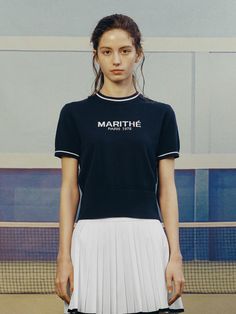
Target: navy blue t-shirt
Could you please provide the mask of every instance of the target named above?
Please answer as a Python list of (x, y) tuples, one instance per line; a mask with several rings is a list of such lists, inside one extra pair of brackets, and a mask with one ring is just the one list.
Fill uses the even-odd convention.
[(79, 169), (78, 182), (81, 194), (79, 215), (77, 220), (82, 219), (92, 219), (114, 217), (127, 217), (157, 219), (161, 220), (157, 191), (158, 187), (158, 163), (160, 159), (171, 157), (175, 158), (179, 157), (180, 144), (178, 128), (175, 113), (171, 105), (149, 99), (137, 91), (132, 95), (124, 97), (111, 97), (98, 92), (84, 99), (64, 104), (59, 115), (55, 139), (55, 151), (54, 156), (59, 157), (66, 156), (78, 159)]

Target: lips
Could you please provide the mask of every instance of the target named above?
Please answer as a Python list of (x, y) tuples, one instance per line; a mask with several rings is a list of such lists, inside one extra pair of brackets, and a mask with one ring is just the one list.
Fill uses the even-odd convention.
[(123, 70), (115, 69), (113, 70), (110, 71), (112, 72), (123, 72)]

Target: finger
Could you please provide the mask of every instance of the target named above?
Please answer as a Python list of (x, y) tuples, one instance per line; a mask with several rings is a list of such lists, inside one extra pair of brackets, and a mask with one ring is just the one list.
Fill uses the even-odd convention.
[(68, 294), (67, 288), (67, 284), (65, 285), (63, 285), (61, 292), (61, 293), (60, 297), (69, 304), (70, 300), (70, 296)]
[(181, 281), (174, 281), (174, 286), (175, 288), (174, 289), (175, 293), (180, 295), (181, 291)]
[(70, 298), (67, 292), (67, 282), (60, 282), (58, 288), (59, 294), (58, 294), (61, 299), (65, 301), (69, 304), (70, 300)]
[(174, 295), (172, 296), (171, 297), (168, 302), (169, 302), (169, 306), (170, 305), (173, 303), (180, 297), (181, 293), (181, 286), (179, 281), (174, 281)]
[(59, 295), (60, 298), (68, 304), (70, 303), (70, 299), (69, 295), (65, 293), (66, 294), (61, 293), (63, 294)]
[(180, 296), (180, 294), (179, 293), (175, 293), (168, 301), (169, 306), (170, 305), (176, 301)]
[(176, 301), (181, 295), (180, 293), (175, 292), (173, 296), (168, 300), (168, 304), (170, 305)]
[(185, 284), (185, 280), (183, 280), (182, 285), (182, 293), (184, 293)]
[(180, 288), (180, 294), (182, 295), (184, 288), (184, 283), (185, 282), (181, 281)]
[(61, 280), (58, 278), (56, 278), (54, 282), (54, 286), (56, 291), (59, 293), (61, 292), (61, 289), (63, 285), (63, 281), (62, 283)]
[(54, 285), (55, 289), (55, 293), (60, 297), (61, 291), (60, 292), (60, 287), (58, 283), (55, 283), (55, 287)]
[(69, 277), (70, 288), (70, 292), (72, 293), (74, 289), (74, 284), (73, 271), (72, 271)]
[(168, 304), (169, 306), (177, 300), (177, 296), (176, 295), (172, 296), (168, 301)]
[(171, 278), (169, 277), (167, 277), (166, 282), (168, 292), (171, 293), (173, 289), (172, 284)]

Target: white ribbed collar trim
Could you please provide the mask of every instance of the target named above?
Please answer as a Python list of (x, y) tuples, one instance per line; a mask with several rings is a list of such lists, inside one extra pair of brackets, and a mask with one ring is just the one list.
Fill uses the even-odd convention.
[(105, 95), (100, 92), (98, 92), (100, 93), (96, 92), (96, 95), (102, 99), (106, 100), (119, 102), (124, 101), (131, 100), (137, 98), (140, 94), (140, 92), (137, 92), (137, 95), (136, 93), (132, 95), (125, 97), (110, 97)]

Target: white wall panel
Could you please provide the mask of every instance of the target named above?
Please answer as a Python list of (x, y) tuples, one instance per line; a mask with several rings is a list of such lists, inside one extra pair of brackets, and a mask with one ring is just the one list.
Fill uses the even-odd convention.
[(170, 104), (175, 111), (179, 129), (181, 144), (181, 153), (191, 153), (191, 148), (192, 132), (191, 127), (192, 125), (191, 120), (192, 102), (191, 98), (192, 92), (192, 82), (191, 78), (192, 74), (192, 61), (191, 53), (146, 53), (147, 57), (144, 64), (144, 71), (146, 83), (146, 87), (145, 89), (147, 96), (153, 99)]
[(60, 109), (64, 103), (86, 97), (90, 92), (90, 88), (93, 78), (91, 62), (89, 53), (67, 52), (2, 52), (0, 54), (0, 110), (1, 114), (0, 133), (0, 145), (2, 153), (45, 153), (53, 149), (54, 141), (55, 129)]
[(196, 153), (236, 153), (236, 128), (235, 130), (236, 122), (236, 53), (197, 53), (196, 60), (196, 113), (195, 117), (196, 137)]

